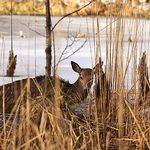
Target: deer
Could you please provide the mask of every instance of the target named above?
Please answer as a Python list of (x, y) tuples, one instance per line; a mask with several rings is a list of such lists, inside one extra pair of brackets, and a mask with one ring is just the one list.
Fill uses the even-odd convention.
[[(72, 104), (79, 103), (83, 102), (87, 96), (89, 92), (93, 82), (93, 73), (94, 73), (93, 69), (89, 68), (83, 68), (77, 63), (73, 61), (71, 61), (71, 66), (72, 68), (79, 76), (76, 81), (72, 84), (71, 84), (63, 79), (59, 78), (60, 82), (60, 90), (64, 101), (68, 103), (68, 105)], [(27, 85), (27, 79), (24, 79), (20, 81), (16, 81), (12, 83), (10, 83), (5, 85), (5, 90), (6, 106), (11, 104), (11, 107), (15, 104), (15, 102), (19, 97), (20, 99), (20, 95), (24, 95), (23, 97), (25, 100), (26, 96), (26, 93), (25, 95), (26, 90), (25, 90)], [(31, 99), (36, 99), (34, 98), (40, 95), (39, 89), (37, 88), (37, 84), (41, 86), (42, 92), (40, 93), (44, 93), (44, 87), (43, 89), (45, 82), (45, 76), (37, 76), (39, 77), (31, 78), (30, 79), (30, 91)], [(54, 95), (55, 91), (53, 90), (54, 88), (54, 77), (50, 77), (49, 80), (49, 85), (50, 85), (48, 90), (49, 92), (50, 90), (49, 95)], [(0, 99), (2, 99), (3, 95), (3, 86), (1, 86), (0, 89)], [(24, 94), (21, 90), (23, 89), (25, 91)], [(7, 108), (9, 109), (7, 110), (11, 110), (11, 108)], [(0, 101), (1, 104), (3, 102), (1, 101)], [(54, 89), (57, 90), (59, 89)]]
[(63, 86), (62, 90), (65, 101), (66, 99), (69, 103), (73, 104), (74, 103), (80, 103), (84, 101), (87, 97), (93, 83), (93, 80), (94, 70), (90, 68), (81, 68), (80, 65), (73, 61), (71, 61), (71, 65), (74, 72), (75, 70), (76, 74), (77, 72), (79, 76), (76, 81), (72, 84), (68, 83), (70, 82), (63, 81)]

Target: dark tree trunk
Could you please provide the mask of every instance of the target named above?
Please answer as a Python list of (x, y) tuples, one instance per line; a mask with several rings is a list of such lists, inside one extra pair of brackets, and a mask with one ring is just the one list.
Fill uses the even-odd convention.
[(44, 73), (48, 76), (50, 76), (51, 72), (51, 56), (52, 58), (51, 53), (51, 26), (52, 28), (51, 22), (50, 7), (50, 5), (49, 0), (46, 0), (45, 4), (46, 6), (46, 50), (45, 48), (46, 56), (46, 65), (45, 69), (46, 73)]
[(46, 47), (45, 51), (46, 55), (46, 59), (45, 74), (45, 89), (47, 92), (48, 82), (48, 78), (50, 77), (51, 73), (51, 67), (52, 53), (51, 44), (52, 46), (51, 39), (51, 31), (52, 25), (51, 21), (50, 6), (50, 1), (48, 0), (45, 1), (46, 13)]

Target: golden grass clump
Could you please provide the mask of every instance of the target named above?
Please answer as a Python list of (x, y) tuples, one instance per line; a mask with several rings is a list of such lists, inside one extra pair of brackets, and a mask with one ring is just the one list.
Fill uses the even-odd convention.
[(104, 13), (106, 9), (106, 5), (100, 2), (98, 2), (94, 1), (93, 3), (79, 11), (77, 14), (81, 16), (95, 15), (99, 14), (98, 15), (104, 16)]
[[(30, 80), (27, 79), (9, 84), (1, 88), (1, 99), (5, 98), (5, 112), (1, 111), (1, 120), (0, 124), (1, 126), (0, 130), (1, 144), (0, 143), (2, 149), (42, 149), (92, 149), (119, 149), (119, 146), (128, 149), (134, 149), (138, 148), (147, 149), (149, 148), (149, 125), (150, 121), (144, 113), (140, 113), (140, 116), (134, 113), (134, 104), (130, 104), (128, 98), (131, 94), (124, 88), (120, 90), (120, 86), (112, 90), (111, 84), (108, 84), (108, 75), (102, 68), (102, 62), (100, 58), (98, 67), (99, 71), (98, 79), (99, 78), (98, 88), (96, 88), (97, 92), (100, 92), (98, 97), (93, 101), (92, 96), (87, 98), (93, 103), (89, 103), (92, 110), (88, 112), (88, 106), (85, 107), (87, 113), (82, 113), (79, 115), (73, 111), (66, 105), (62, 105), (64, 100), (61, 91), (61, 80), (57, 79), (53, 81), (53, 78), (49, 79), (49, 92), (45, 94), (43, 90), (45, 78), (44, 76), (37, 77)], [(120, 110), (119, 112), (120, 103), (123, 103), (123, 113), (120, 117)], [(139, 63), (140, 68), (145, 70), (145, 63)], [(124, 98), (124, 102), (120, 102), (120, 98)], [(137, 112), (142, 110), (142, 104)], [(143, 59), (145, 52), (140, 62), (143, 62)], [(5, 96), (2, 95), (5, 91)], [(138, 70), (141, 72), (141, 69)]]
[[(13, 14), (22, 15), (34, 14), (35, 15), (44, 15), (45, 13), (45, 3), (43, 2), (36, 2), (28, 0), (23, 2), (17, 2), (14, 0), (12, 2), (12, 8), (13, 8), (12, 12)], [(0, 7), (0, 12), (1, 16), (2, 14), (4, 15), (8, 14), (7, 15), (11, 13), (11, 1), (5, 0), (1, 0), (3, 1), (0, 1), (1, 9)]]
[[(142, 34), (140, 33), (140, 25), (137, 19), (129, 25), (133, 26), (133, 27), (129, 34), (129, 40), (125, 39), (125, 20), (121, 17), (123, 11), (116, 14), (116, 6), (111, 6), (114, 14), (118, 16), (112, 24), (113, 17), (106, 18), (107, 23), (106, 34), (106, 49), (104, 50), (106, 59), (105, 59), (104, 65), (101, 54), (101, 47), (99, 24), (99, 17), (97, 17), (96, 27), (92, 30), (94, 37), (94, 50), (96, 54), (100, 52), (100, 57), (96, 66), (97, 70), (94, 75), (94, 84), (93, 91), (88, 92), (88, 96), (83, 102), (79, 101), (74, 102), (73, 100), (63, 87), (62, 83), (69, 87), (65, 81), (56, 77), (49, 77), (48, 84), (47, 94), (45, 91), (45, 76), (30, 78), (14, 82), (6, 85), (0, 86), (0, 149), (43, 149), (41, 150), (50, 149), (65, 149), (69, 150), (74, 149), (100, 150), (104, 149), (108, 150), (123, 149), (127, 149), (136, 150), (134, 149), (146, 150), (150, 149), (150, 97), (147, 60), (148, 60), (148, 53), (143, 53), (138, 64), (137, 62), (139, 49), (137, 48), (138, 40), (142, 41)], [(141, 51), (143, 51), (143, 46), (144, 42), (140, 42)], [(90, 13), (87, 9), (84, 13)], [(97, 8), (94, 13), (98, 14)], [(76, 109), (71, 109), (73, 105)], [(61, 13), (65, 13), (63, 9)], [(129, 44), (125, 47), (125, 43)]]
[[(78, 12), (71, 14), (74, 16), (85, 16), (92, 15), (109, 16), (113, 16), (138, 17), (143, 17), (148, 18), (150, 17), (149, 8), (146, 8), (146, 11), (141, 5), (141, 7), (137, 5), (136, 7), (133, 7), (130, 1), (129, 1), (125, 3), (113, 3), (105, 4), (101, 2), (97, 1), (93, 1), (90, 5), (84, 8)], [(31, 1), (29, 0), (18, 2), (14, 0), (12, 2), (13, 10), (13, 14), (22, 15), (30, 15), (28, 14), (37, 15), (45, 15), (45, 4), (43, 0), (42, 2), (36, 1)], [(62, 16), (72, 12), (83, 6), (81, 5), (80, 7), (75, 0), (69, 1), (64, 1), (62, 0), (58, 1), (54, 1), (52, 0), (50, 4), (51, 15), (56, 16)], [(11, 2), (7, 0), (1, 0), (0, 3), (0, 14), (2, 15), (6, 15), (10, 14), (11, 6)], [(84, 6), (86, 4), (85, 2)]]

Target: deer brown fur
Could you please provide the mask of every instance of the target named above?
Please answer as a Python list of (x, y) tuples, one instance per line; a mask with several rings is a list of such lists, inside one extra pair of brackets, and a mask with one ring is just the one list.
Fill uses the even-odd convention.
[[(71, 84), (68, 82), (62, 79), (58, 79), (60, 80), (60, 86), (61, 94), (66, 101), (70, 103), (78, 103), (82, 101), (86, 98), (88, 92), (91, 87), (93, 79), (93, 70), (89, 68), (82, 68), (76, 63), (72, 61), (71, 60), (71, 65), (73, 70), (79, 74), (79, 76), (75, 83)], [(3, 96), (5, 100), (5, 104), (6, 112), (10, 112), (18, 99), (25, 99), (27, 98), (26, 94), (27, 84), (28, 79), (27, 79), (23, 79), (23, 80), (14, 82), (0, 87), (0, 107), (2, 106), (2, 102)], [(43, 94), (44, 92), (45, 76), (37, 76), (39, 77), (31, 78), (29, 79), (30, 81), (30, 91), (29, 96), (30, 94), (30, 99), (36, 99), (37, 96), (41, 96), (41, 92)], [(50, 77), (49, 82), (49, 93), (47, 93), (49, 99), (53, 99), (55, 92), (53, 91), (57, 90), (54, 86), (54, 81), (55, 81), (54, 77)], [(2, 107), (0, 110), (1, 113), (2, 109)]]

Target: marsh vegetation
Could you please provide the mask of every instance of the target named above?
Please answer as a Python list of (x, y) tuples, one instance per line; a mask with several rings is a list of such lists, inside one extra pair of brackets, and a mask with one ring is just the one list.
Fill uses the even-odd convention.
[[(74, 18), (76, 23), (72, 26), (74, 32), (70, 31), (71, 22), (70, 17), (67, 26), (67, 37), (63, 28), (56, 28), (53, 30), (52, 43), (53, 54), (52, 73), (49, 77), (45, 87), (45, 76), (41, 76), (31, 77), (29, 73), (26, 79), (21, 80), (0, 86), (0, 149), (65, 149), (69, 150), (74, 149), (86, 149), (92, 150), (99, 149), (113, 150), (118, 149), (122, 150), (135, 149), (146, 150), (150, 149), (150, 107), (149, 74), (149, 21), (136, 18), (127, 20), (120, 15), (116, 17), (111, 16), (104, 18), (97, 16), (91, 16), (90, 28), (88, 22), (88, 18), (84, 18), (85, 20), (83, 28), (80, 28), (80, 37), (74, 30), (77, 30), (73, 27), (82, 25), (78, 23), (81, 18)], [(73, 70), (79, 74), (75, 83), (71, 84), (56, 75), (59, 74), (60, 62), (73, 58), (83, 48), (89, 48), (90, 54), (89, 67), (85, 67), (78, 62), (71, 62)], [(66, 41), (61, 51), (58, 47), (61, 42), (61, 35), (65, 35)], [(101, 21), (106, 22), (105, 27), (101, 26)], [(40, 58), (34, 53), (37, 61)], [(85, 61), (80, 56), (80, 62)], [(83, 50), (83, 55), (85, 55), (87, 51)], [(81, 42), (77, 43), (80, 38)], [(72, 75), (67, 75), (71, 78)], [(32, 28), (28, 26), (29, 30)], [(34, 30), (36, 34), (40, 35)], [(84, 43), (87, 42), (88, 46)], [(21, 66), (21, 64), (16, 64)]]

